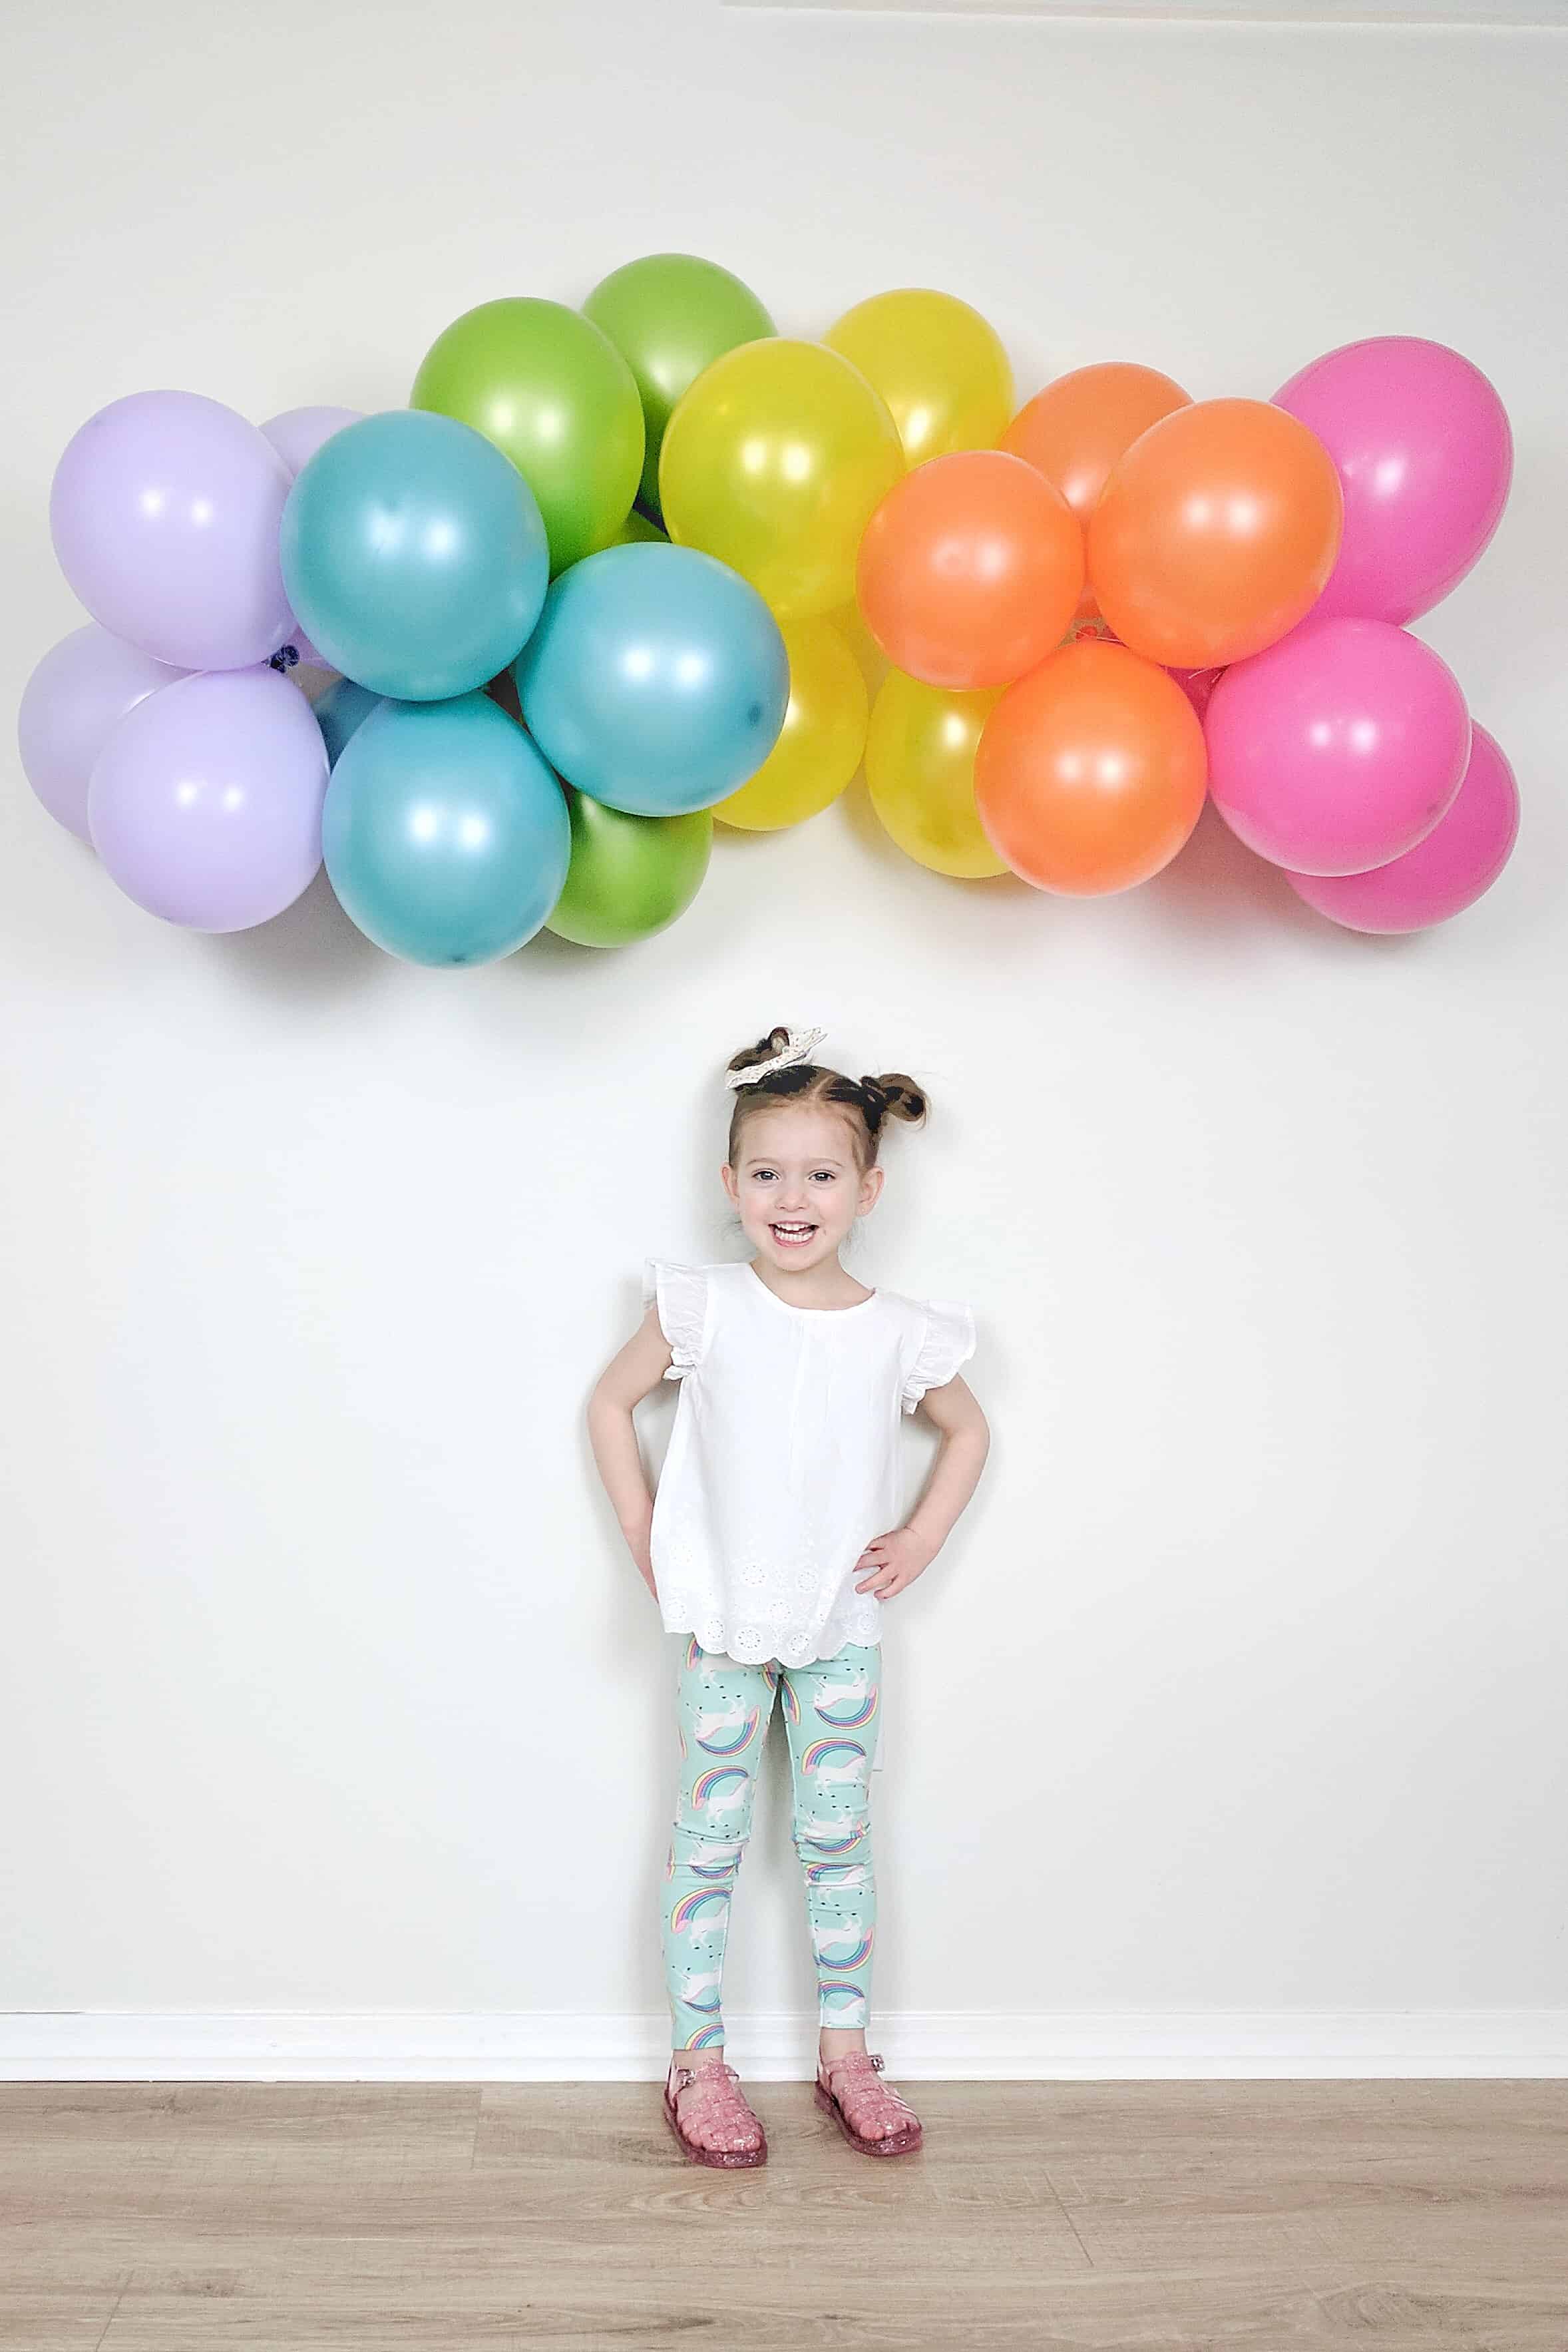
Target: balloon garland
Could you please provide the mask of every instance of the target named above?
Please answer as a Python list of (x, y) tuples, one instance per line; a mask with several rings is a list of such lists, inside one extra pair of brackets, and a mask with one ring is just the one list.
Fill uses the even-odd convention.
[[(1145, 882), (1181, 852), (1206, 803), (1312, 908), (1353, 930), (1406, 932), (1448, 919), (1491, 887), (1517, 838), (1518, 787), (1444, 662), (1406, 630), (1473, 566), (1495, 531), (1511, 480), (1511, 434), (1494, 387), (1458, 352), (1416, 337), (1372, 338), (1330, 352), (1267, 400), (1195, 400), (1164, 373), (1121, 362), (1074, 369), (1018, 406), (1009, 360), (989, 323), (950, 294), (908, 288), (858, 303), (815, 341), (785, 337), (741, 280), (696, 256), (655, 254), (612, 272), (579, 309), (526, 297), (486, 302), (446, 327), (419, 365), (406, 409), (298, 408), (259, 426), (197, 394), (148, 391), (111, 402), (72, 436), (51, 486), (50, 532), (66, 580), (92, 617), (37, 664), (19, 711), (22, 763), (37, 796), (136, 903), (167, 921), (213, 932), (265, 923), (298, 898), (322, 864), (350, 920), (386, 951), (422, 965), (483, 964), (546, 929), (589, 947), (649, 937), (685, 911), (706, 874), (715, 821), (758, 832), (797, 824), (830, 804), (860, 768), (890, 839), (931, 871), (974, 879), (1012, 873), (1044, 892), (1102, 896)], [(860, 626), (891, 666), (873, 698), (852, 638)], [(339, 673), (312, 706), (290, 674), (300, 665)]]

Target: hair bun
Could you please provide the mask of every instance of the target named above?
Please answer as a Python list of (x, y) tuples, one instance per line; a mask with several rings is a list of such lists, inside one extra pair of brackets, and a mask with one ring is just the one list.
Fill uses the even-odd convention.
[(929, 1106), (925, 1092), (911, 1078), (903, 1073), (887, 1073), (862, 1079), (862, 1087), (873, 1090), (883, 1114), (915, 1125), (921, 1124), (926, 1117)]

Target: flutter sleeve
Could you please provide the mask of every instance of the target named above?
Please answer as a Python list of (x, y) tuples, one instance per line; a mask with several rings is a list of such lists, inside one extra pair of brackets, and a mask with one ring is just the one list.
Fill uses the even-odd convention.
[(706, 1268), (650, 1259), (643, 1262), (643, 1307), (656, 1303), (660, 1326), (672, 1349), (673, 1360), (664, 1378), (678, 1380), (702, 1360), (707, 1328), (709, 1288)]
[(924, 1301), (924, 1327), (913, 1361), (905, 1374), (902, 1394), (903, 1411), (912, 1413), (928, 1388), (942, 1386), (951, 1380), (976, 1349), (976, 1329), (973, 1313), (966, 1303), (945, 1300)]

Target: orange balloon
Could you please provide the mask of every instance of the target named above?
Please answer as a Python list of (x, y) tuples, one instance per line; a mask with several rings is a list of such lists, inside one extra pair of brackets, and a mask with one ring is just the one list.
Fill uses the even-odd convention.
[[(1176, 409), (1191, 404), (1189, 395), (1167, 375), (1141, 364), (1113, 362), (1085, 365), (1055, 380), (1024, 404), (1002, 436), (998, 446), (1030, 462), (1055, 486), (1085, 525), (1113, 466), (1147, 428)], [(1098, 618), (1099, 607), (1092, 588), (1086, 586), (1077, 612), (1081, 620)]]
[(1335, 563), (1343, 529), (1343, 496), (1336, 468), (1320, 440), (1288, 412), (1268, 402), (1227, 398), (1179, 407), (1145, 431), (1112, 469), (1088, 525), (1088, 580), (1105, 618), (1124, 645), (1162, 664), (1192, 668), (1226, 665), (1258, 653), (1291, 630), (1313, 605)]
[(861, 541), (856, 579), (859, 607), (873, 635), (895, 667), (927, 684), (962, 690), (1004, 685), (1019, 677), (1060, 643), (1072, 617), (1084, 582), (1082, 530), (1061, 493), (1022, 458), (997, 450), (944, 454), (915, 468), (891, 488), (873, 515)]
[(1161, 667), (1119, 646), (1086, 637), (1062, 647), (1001, 696), (983, 728), (976, 758), (974, 799), (983, 831), (1011, 869), (1035, 887), (1064, 895), (1089, 896), (1119, 892), (1147, 879), (1176, 856), (1196, 826), (1207, 792), (1207, 762), (1203, 730), (1186, 695)]
[(1086, 520), (1113, 465), (1147, 428), (1178, 407), (1191, 404), (1190, 397), (1174, 380), (1155, 370), (1134, 363), (1106, 362), (1080, 367), (1054, 381), (1025, 404), (1001, 436), (999, 446), (1025, 459), (1051, 480), (1082, 520)]

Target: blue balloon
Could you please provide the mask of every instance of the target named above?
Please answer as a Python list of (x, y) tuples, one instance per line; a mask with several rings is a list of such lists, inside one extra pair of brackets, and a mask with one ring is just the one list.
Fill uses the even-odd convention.
[(524, 730), (481, 692), (438, 703), (385, 703), (363, 720), (332, 770), (322, 815), (323, 856), (331, 884), (350, 919), (378, 946), (412, 962), (427, 966), (479, 965), (512, 952), (539, 929), (561, 896), (570, 858), (570, 824), (562, 787)]
[(312, 706), (326, 745), (329, 767), (335, 767), (343, 750), (364, 719), (382, 704), (382, 698), (348, 677), (340, 677)]
[(783, 726), (789, 693), (789, 661), (779, 626), (758, 594), (729, 567), (694, 549), (651, 542), (605, 548), (570, 566), (551, 586), (538, 625), (514, 667), (525, 721), (553, 766), (574, 785), (608, 807), (633, 814), (660, 816), (692, 813), (723, 800), (755, 772), (771, 751)]
[(335, 432), (297, 476), (284, 509), (280, 540), (283, 576), (293, 612), (327, 662), (373, 693), (411, 701), (454, 698), (481, 687), (511, 663), (538, 618), (549, 578), (549, 543), (535, 496), (509, 460), (472, 427), (434, 413), (403, 410), (373, 415)]

